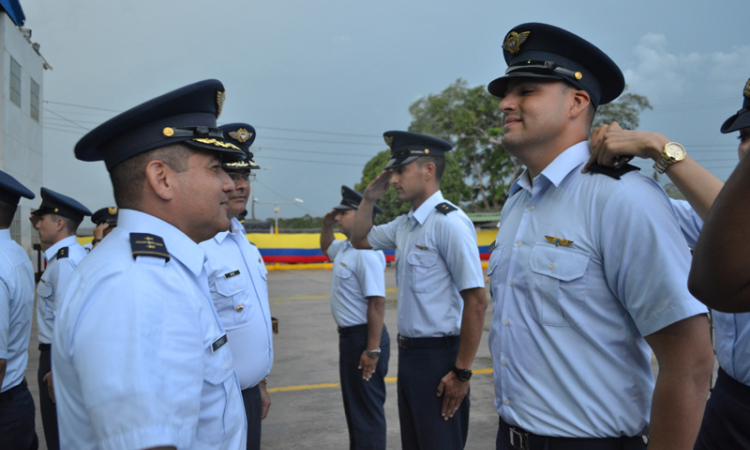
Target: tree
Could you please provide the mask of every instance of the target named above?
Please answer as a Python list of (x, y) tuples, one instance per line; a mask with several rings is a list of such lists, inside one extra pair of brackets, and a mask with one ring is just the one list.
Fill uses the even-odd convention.
[[(607, 124), (617, 122), (622, 128), (634, 130), (638, 128), (639, 124), (640, 113), (647, 109), (653, 109), (646, 96), (625, 92), (616, 101), (599, 107), (596, 113), (592, 129)], [(625, 89), (627, 92), (627, 85)]]
[[(446, 158), (446, 167), (441, 180), (441, 190), (445, 198), (458, 206), (470, 197), (471, 190), (464, 181), (461, 169), (452, 155), (448, 154)], [(383, 224), (410, 210), (410, 204), (398, 200), (394, 189), (389, 189), (385, 196), (376, 203), (385, 213), (374, 217), (375, 224)], [(383, 150), (370, 160), (364, 167), (361, 181), (353, 187), (358, 192), (363, 193), (368, 184), (382, 172), (390, 157), (390, 150)]]

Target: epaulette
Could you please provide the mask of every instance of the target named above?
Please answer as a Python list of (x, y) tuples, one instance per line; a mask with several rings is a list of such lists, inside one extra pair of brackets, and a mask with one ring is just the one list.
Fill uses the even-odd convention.
[(163, 258), (168, 262), (171, 258), (161, 237), (145, 233), (130, 233), (130, 238), (132, 254), (134, 259), (138, 256), (150, 256)]
[(588, 171), (591, 173), (597, 173), (605, 175), (618, 180), (625, 174), (634, 170), (640, 170), (640, 168), (630, 164), (626, 164), (617, 168), (609, 167), (597, 164), (593, 164), (588, 167)]
[(453, 211), (457, 210), (457, 208), (449, 203), (448, 202), (445, 202), (438, 204), (435, 208), (437, 211), (445, 215), (446, 215)]
[(57, 259), (67, 258), (69, 256), (69, 252), (68, 247), (63, 247), (59, 249), (56, 255)]

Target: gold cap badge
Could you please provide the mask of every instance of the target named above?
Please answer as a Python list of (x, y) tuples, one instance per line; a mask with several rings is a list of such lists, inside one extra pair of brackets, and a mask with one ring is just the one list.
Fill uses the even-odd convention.
[(392, 147), (393, 139), (394, 139), (393, 136), (384, 136), (384, 140), (386, 144), (390, 147)]
[(502, 47), (514, 55), (519, 52), (521, 44), (523, 44), (526, 40), (530, 34), (530, 31), (519, 33), (514, 32), (516, 31), (511, 31), (507, 36), (505, 41)]
[(225, 96), (225, 91), (217, 91), (216, 97), (217, 105), (217, 118), (220, 116), (225, 99), (226, 95)]
[(750, 98), (750, 79), (749, 79), (744, 88), (744, 92), (743, 93), (744, 97), (749, 98)]
[(116, 207), (108, 207), (108, 213), (111, 215), (116, 215), (118, 210), (118, 208)]
[(242, 143), (243, 143), (249, 140), (253, 135), (253, 133), (250, 133), (247, 129), (241, 128), (236, 131), (228, 132), (229, 136), (238, 141)]

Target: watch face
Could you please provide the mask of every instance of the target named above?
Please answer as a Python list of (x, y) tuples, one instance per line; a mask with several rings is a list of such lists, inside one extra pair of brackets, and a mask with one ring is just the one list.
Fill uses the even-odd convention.
[(682, 160), (686, 156), (686, 152), (683, 146), (673, 142), (667, 144), (665, 149), (665, 153), (676, 160)]

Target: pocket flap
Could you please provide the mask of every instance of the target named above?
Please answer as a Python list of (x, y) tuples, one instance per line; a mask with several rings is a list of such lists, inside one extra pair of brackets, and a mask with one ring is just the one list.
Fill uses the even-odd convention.
[(582, 277), (585, 273), (589, 263), (590, 256), (583, 252), (563, 247), (550, 247), (537, 245), (532, 249), (530, 261), (530, 265), (533, 272), (544, 275), (567, 282)]
[(215, 281), (217, 292), (221, 295), (228, 297), (232, 296), (241, 292), (244, 290), (243, 284), (242, 284), (239, 276), (226, 279), (227, 278), (217, 278)]
[[(216, 386), (223, 384), (227, 379), (233, 375), (234, 370), (228, 369), (225, 363), (220, 351), (210, 356), (204, 371), (204, 381)], [(212, 350), (208, 349), (209, 353)]]
[(48, 282), (40, 281), (37, 286), (36, 293), (41, 297), (49, 297), (52, 293), (52, 287)]
[(436, 253), (428, 251), (419, 250), (417, 251), (412, 251), (407, 257), (407, 261), (412, 265), (424, 267), (430, 267), (434, 266), (437, 262), (438, 255)]
[(486, 275), (489, 276), (493, 274), (497, 269), (499, 265), (500, 260), (500, 256), (495, 256), (493, 259), (492, 255), (497, 251), (497, 255), (500, 255), (504, 248), (499, 246), (494, 248), (491, 254)]

